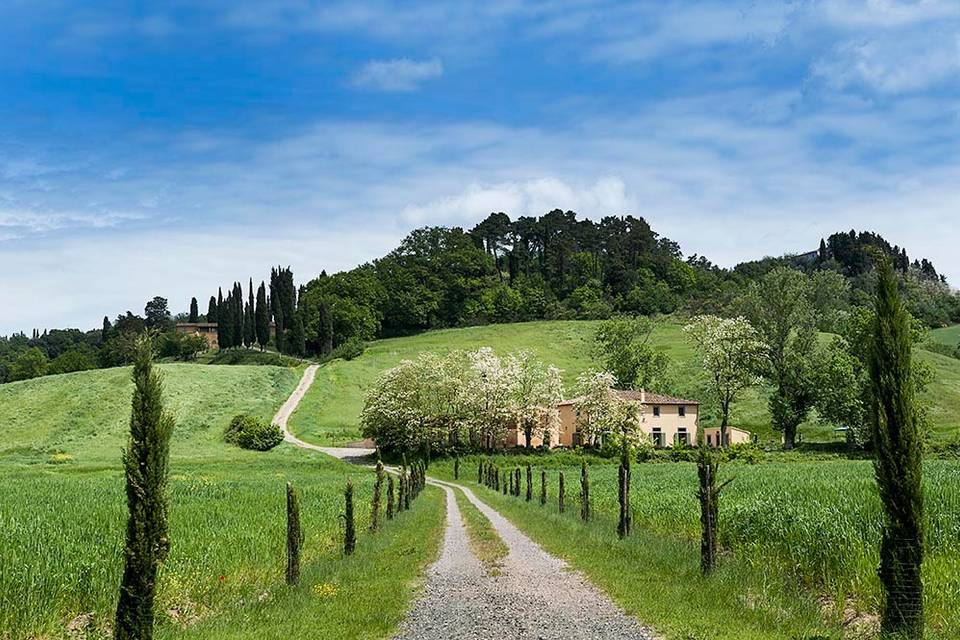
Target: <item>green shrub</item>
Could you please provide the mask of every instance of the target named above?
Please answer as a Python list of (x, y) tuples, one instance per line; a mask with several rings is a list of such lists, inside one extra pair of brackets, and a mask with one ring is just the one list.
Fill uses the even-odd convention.
[(365, 342), (356, 336), (353, 336), (332, 350), (328, 356), (328, 360), (341, 359), (349, 361), (358, 357), (364, 353), (365, 349)]
[(232, 419), (225, 432), (224, 438), (226, 442), (233, 444), (245, 449), (264, 451), (270, 450), (283, 440), (282, 432), (276, 425), (268, 423), (258, 418), (244, 414), (238, 414)]

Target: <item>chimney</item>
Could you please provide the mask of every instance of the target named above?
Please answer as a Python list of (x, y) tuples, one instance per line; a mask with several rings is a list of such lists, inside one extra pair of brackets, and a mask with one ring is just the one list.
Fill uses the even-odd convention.
[(645, 389), (641, 387), (640, 392), (640, 401), (642, 405), (646, 402), (645, 395)]

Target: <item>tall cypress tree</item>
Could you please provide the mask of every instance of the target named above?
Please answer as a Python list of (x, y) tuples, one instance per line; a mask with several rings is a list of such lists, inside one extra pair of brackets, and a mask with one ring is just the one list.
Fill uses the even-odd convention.
[(265, 348), (269, 341), (270, 333), (270, 313), (267, 302), (265, 285), (262, 281), (257, 292), (255, 314), (255, 325), (256, 339), (260, 347), (261, 351)]
[(231, 328), (232, 324), (229, 320), (228, 300), (224, 300), (222, 293), (222, 289), (218, 289), (217, 319), (218, 323), (218, 343), (220, 349), (227, 349), (232, 346), (231, 337)]
[(215, 296), (211, 296), (208, 303), (208, 308), (206, 321), (209, 323), (218, 323), (218, 317), (217, 300)]
[(873, 332), (868, 358), (872, 394), (871, 401), (875, 474), (885, 515), (881, 541), (879, 576), (883, 592), (881, 631), (884, 636), (916, 640), (923, 636), (923, 583), (922, 579), (923, 541), (922, 442), (918, 427), (912, 376), (912, 352), (911, 319), (901, 300), (894, 271), (888, 259), (884, 258), (879, 263)]
[(238, 347), (243, 345), (244, 328), (243, 321), (243, 296), (242, 287), (239, 282), (235, 282), (233, 288), (233, 305), (232, 309), (233, 325), (233, 346)]
[(167, 520), (168, 508), (167, 485), (170, 440), (174, 425), (172, 417), (164, 411), (162, 382), (159, 373), (152, 368), (153, 349), (151, 340), (144, 336), (136, 342), (133, 376), (134, 387), (128, 444), (123, 456), (125, 474), (128, 517), (124, 555), (124, 569), (117, 608), (114, 637), (119, 640), (150, 640), (153, 635), (157, 567), (165, 560), (169, 547)]
[(275, 345), (278, 352), (285, 353), (284, 335), (285, 329), (285, 320), (282, 301), (283, 296), (280, 277), (276, 268), (271, 268), (270, 291), (270, 301), (272, 314), (274, 319), (275, 331)]
[(199, 319), (199, 315), (197, 299), (193, 296), (190, 303), (189, 316), (188, 321), (192, 323), (196, 323)]
[(112, 326), (108, 317), (104, 316), (103, 320), (101, 336), (101, 342), (103, 343), (107, 341), (111, 332)]
[(294, 355), (302, 357), (305, 353), (305, 335), (303, 325), (298, 313), (295, 317), (288, 335), (288, 351)]
[(333, 349), (333, 319), (330, 305), (326, 299), (321, 299), (319, 306), (319, 340), (321, 347), (321, 355), (325, 356), (330, 354)]
[(255, 312), (255, 302), (252, 281), (252, 277), (249, 281), (248, 296), (248, 301), (244, 310), (244, 345), (249, 348), (256, 342), (255, 320), (254, 316)]

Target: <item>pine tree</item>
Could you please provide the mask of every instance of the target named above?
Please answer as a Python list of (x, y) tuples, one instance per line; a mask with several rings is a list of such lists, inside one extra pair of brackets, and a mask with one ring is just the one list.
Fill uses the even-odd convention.
[(356, 544), (356, 534), (354, 517), (353, 490), (352, 480), (348, 479), (344, 494), (345, 504), (345, 509), (344, 518), (345, 522), (344, 541), (344, 555), (351, 555), (354, 553)]
[(188, 321), (191, 323), (196, 323), (199, 319), (199, 315), (197, 299), (192, 296), (190, 304)]
[(298, 313), (294, 318), (291, 328), (289, 332), (288, 349), (291, 354), (301, 357), (305, 354), (306, 347), (305, 344), (305, 335), (302, 321)]
[(286, 544), (287, 558), (286, 583), (293, 586), (299, 582), (300, 570), (300, 550), (304, 540), (300, 522), (299, 503), (292, 485), (289, 481), (286, 486), (287, 528), (287, 540)]
[(229, 321), (229, 294), (226, 299), (222, 299), (222, 292), (218, 296), (218, 343), (220, 349), (229, 349), (232, 345), (232, 322)]
[(233, 346), (238, 347), (243, 346), (244, 330), (243, 299), (242, 287), (239, 282), (235, 282), (233, 289), (233, 306), (232, 310), (233, 324)]
[(243, 327), (243, 341), (245, 347), (249, 348), (256, 342), (255, 320), (254, 316), (255, 312), (255, 302), (251, 278), (249, 281), (248, 300), (244, 308)]
[(209, 323), (218, 323), (218, 313), (217, 300), (215, 296), (211, 296), (208, 303), (208, 308), (206, 320)]
[(227, 308), (227, 301), (223, 300), (222, 289), (218, 289), (217, 315), (218, 329), (218, 344), (220, 349), (228, 349), (231, 345), (231, 324), (228, 320), (229, 314)]
[(134, 387), (128, 444), (123, 456), (125, 474), (128, 517), (124, 555), (124, 568), (116, 614), (115, 638), (119, 640), (148, 640), (153, 637), (154, 603), (158, 567), (165, 560), (170, 546), (167, 521), (168, 507), (167, 489), (170, 440), (174, 425), (172, 417), (164, 410), (162, 397), (163, 393), (161, 377), (153, 368), (153, 347), (149, 338), (141, 336), (136, 343), (133, 376)]
[(917, 414), (913, 392), (911, 319), (901, 300), (892, 266), (884, 258), (878, 266), (878, 278), (872, 339), (868, 355), (868, 365), (871, 382), (871, 401), (875, 474), (885, 515), (881, 540), (879, 576), (882, 588), (881, 631), (884, 636), (916, 640), (923, 636), (923, 583), (922, 579), (923, 543), (922, 442), (917, 423)]
[(328, 356), (333, 349), (333, 319), (331, 309), (327, 300), (323, 299), (319, 305), (319, 342), (321, 346), (321, 356)]
[(264, 282), (261, 282), (257, 292), (255, 314), (255, 327), (256, 339), (260, 347), (261, 351), (265, 348), (269, 341), (270, 335), (270, 313), (266, 297), (266, 290)]

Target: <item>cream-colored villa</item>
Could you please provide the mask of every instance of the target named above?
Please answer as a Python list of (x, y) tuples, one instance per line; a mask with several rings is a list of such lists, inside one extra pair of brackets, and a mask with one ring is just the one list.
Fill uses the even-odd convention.
[[(698, 435), (699, 401), (652, 393), (641, 390), (618, 390), (617, 394), (624, 400), (639, 402), (642, 406), (641, 431), (648, 436), (657, 448), (670, 447), (680, 444), (696, 445)], [(576, 399), (569, 399), (558, 404), (559, 416), (559, 428), (550, 435), (549, 447), (571, 447), (583, 444), (577, 430)], [(506, 447), (525, 446), (525, 441), (523, 430), (511, 429), (507, 432)], [(537, 435), (532, 440), (531, 445), (536, 448), (544, 444), (541, 436)], [(728, 436), (732, 432), (728, 428)]]

